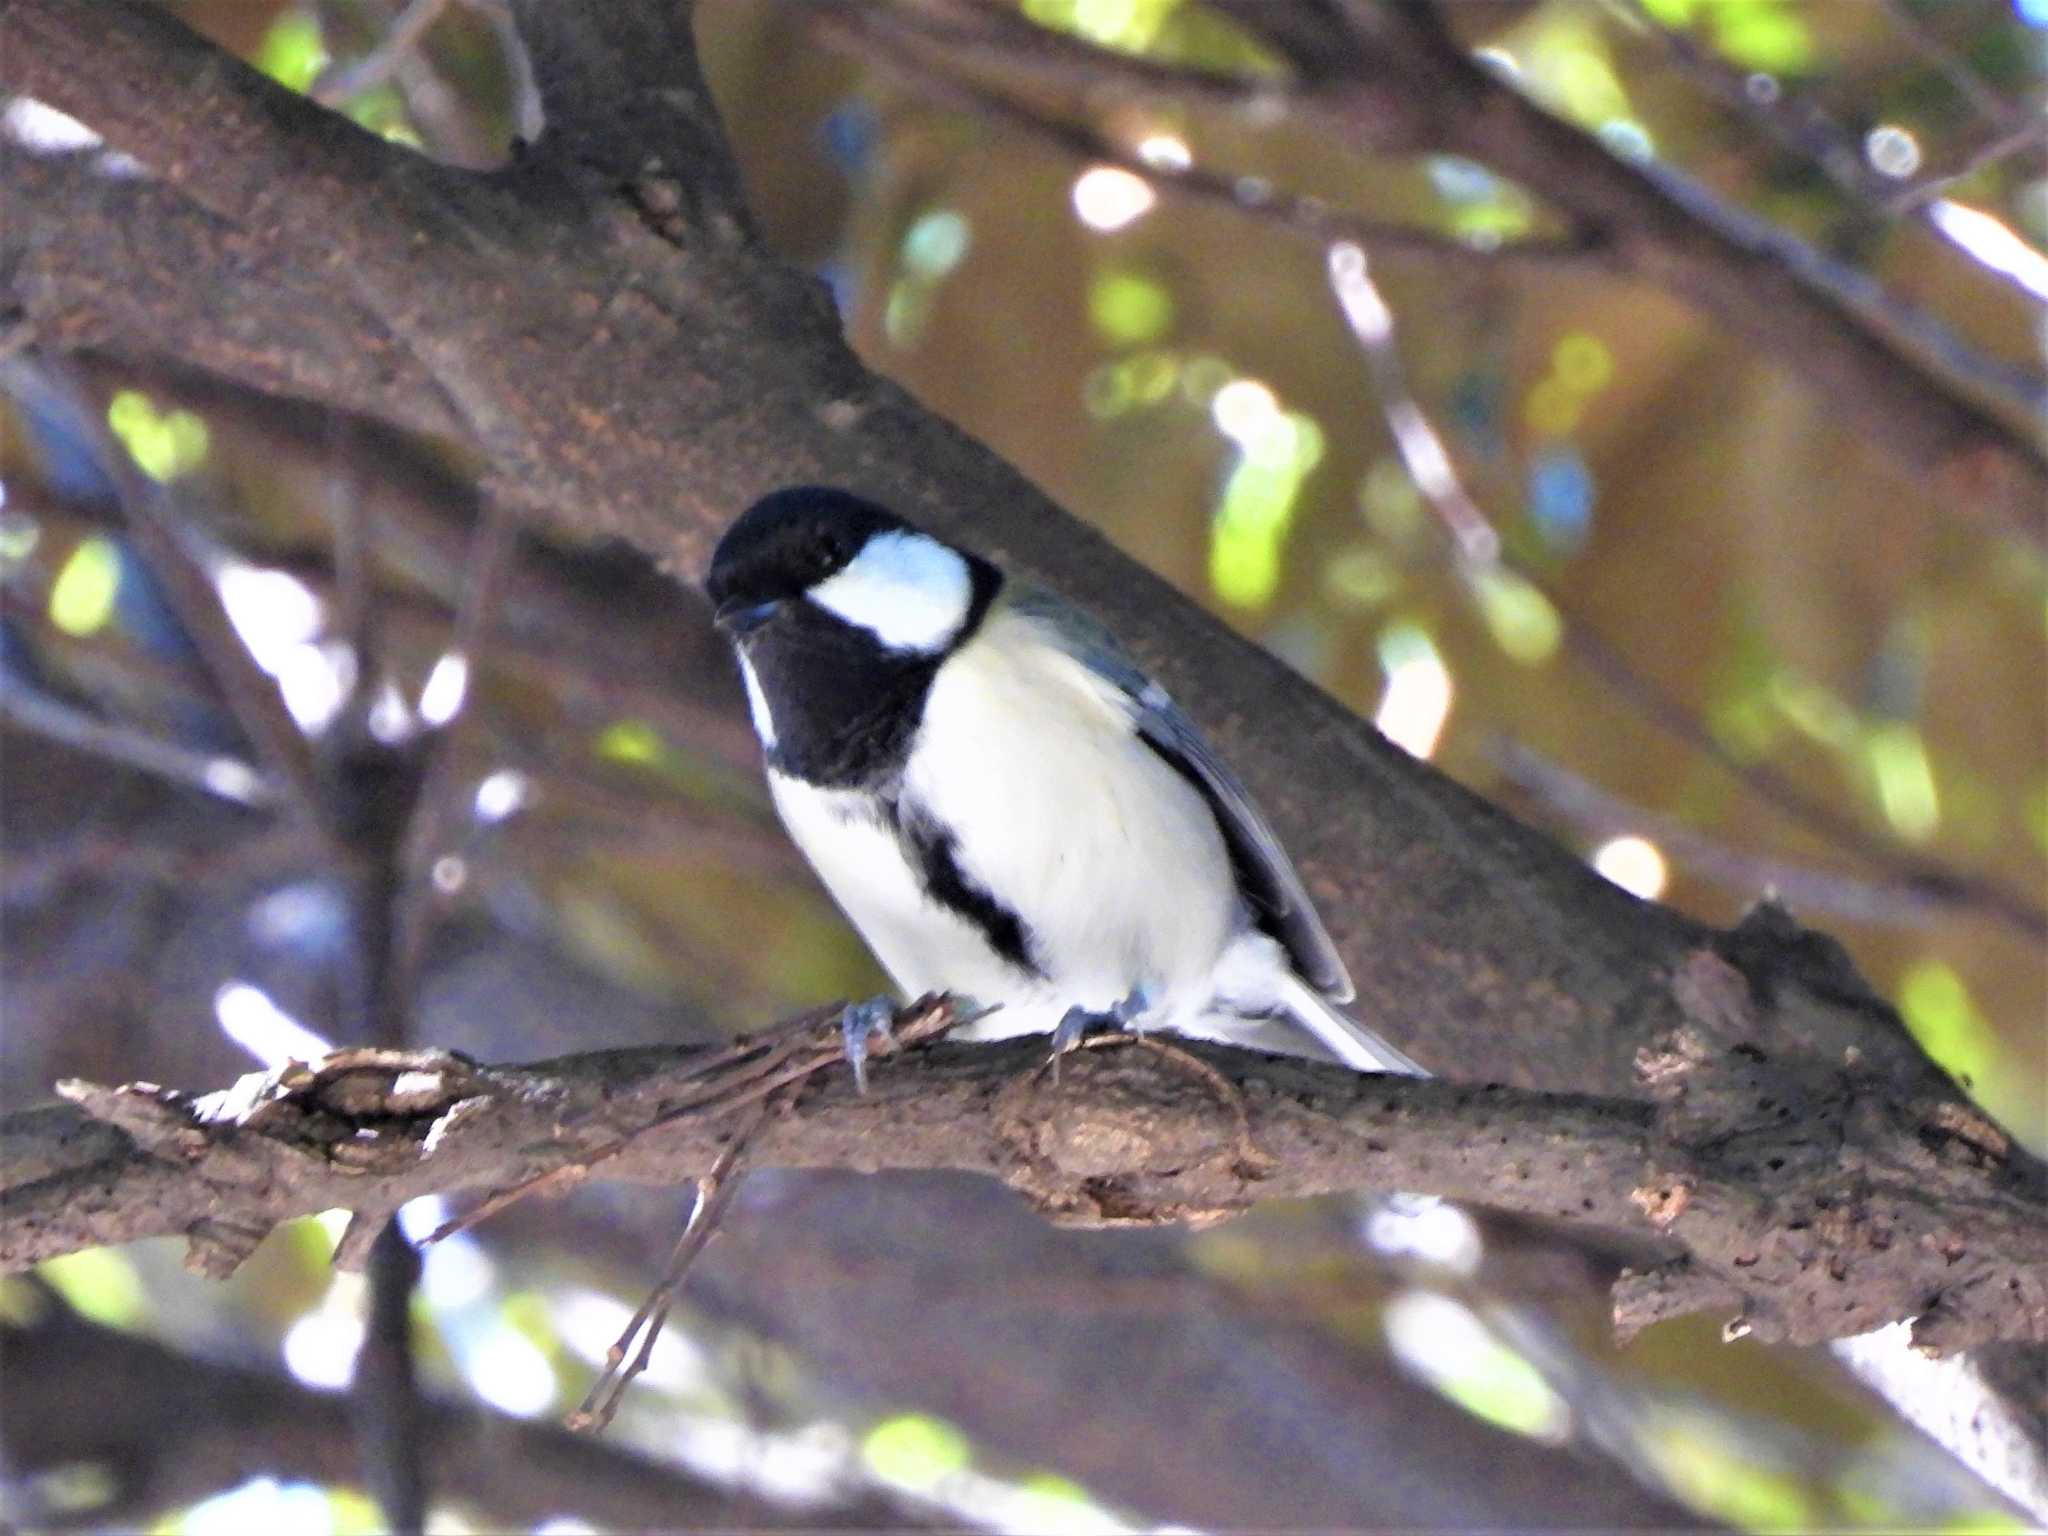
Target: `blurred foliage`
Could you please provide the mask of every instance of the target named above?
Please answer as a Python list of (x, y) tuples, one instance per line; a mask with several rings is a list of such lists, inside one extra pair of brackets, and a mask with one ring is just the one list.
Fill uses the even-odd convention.
[[(1461, 570), (1390, 439), (1364, 367), (1329, 299), (1318, 248), (1250, 215), (1089, 176), (1063, 149), (923, 104), (810, 43), (798, 7), (720, 0), (705, 7), (701, 38), (763, 228), (830, 283), (870, 363), (997, 446), (1071, 509), (1452, 774), (1591, 853), (1608, 838), (1502, 776), (1501, 737), (1717, 844), (1884, 884), (1893, 877), (1659, 728), (1567, 643), (1582, 626), (1682, 703), (1735, 762), (1773, 772), (1898, 856), (1930, 856), (2042, 903), (2048, 858), (2043, 560), (1926, 498), (1806, 392), (1663, 295), (1588, 272), (1376, 259), (1415, 395), (1525, 574)], [(510, 934), (581, 972), (586, 991), (534, 994), (477, 1025), (452, 954), (441, 1021), (496, 1030), (464, 1046), (504, 1056), (571, 1048), (585, 1010), (620, 1021), (606, 1043), (722, 1031), (878, 981), (844, 928), (778, 854), (748, 748), (706, 725), (735, 719), (734, 691), (708, 644), (661, 689), (624, 675), (564, 687), (546, 640), (508, 641), (481, 656), (459, 773), (475, 804), (436, 919)], [(1468, 41), (1618, 153), (1671, 165), (1924, 306), (1997, 366), (2039, 370), (2040, 310), (1928, 223), (1876, 209), (1695, 85), (1667, 47), (1666, 28), (1749, 76), (1759, 103), (1796, 93), (1885, 161), (1947, 171), (2040, 102), (2048, 12), (2037, 0), (1493, 0), (1454, 8)], [(1842, 1524), (2015, 1530), (1958, 1476), (1880, 1477), (1931, 1455), (1808, 1358), (1725, 1352), (1675, 1324), (1618, 1358), (1588, 1297), (1559, 1327), (1636, 1399), (1646, 1472), (1709, 1516), (1760, 1532)], [(239, 745), (216, 700), (183, 681), (191, 649), (62, 431), (34, 403), (0, 416), (0, 561), (8, 673), (213, 753)], [(2048, 1149), (2048, 973), (2039, 944), (1975, 910), (1947, 908), (1890, 924), (1803, 912), (1844, 939), (1932, 1054), (2024, 1141)], [(314, 618), (275, 661), (304, 672), (346, 640), (345, 592), (331, 569), (333, 465), (285, 462), (251, 425), (133, 387), (114, 392), (105, 424), (144, 471), (208, 508), (207, 549), (290, 577)], [(637, 1278), (562, 1254), (520, 1270), (468, 1238), (431, 1250), (419, 1302), (427, 1376), (523, 1415), (572, 1403), (618, 1328)], [(1577, 1413), (1553, 1363), (1450, 1294), (1409, 1287), (1386, 1309), (1356, 1240), (1315, 1265), (1282, 1215), (1202, 1237), (1201, 1262), (1250, 1294), (1276, 1288), (1351, 1345), (1424, 1329), (1433, 1383), (1487, 1422), (1551, 1441)], [(359, 1336), (360, 1281), (330, 1274), (334, 1224), (304, 1222), (268, 1244), (227, 1288), (189, 1282), (161, 1244), (58, 1260), (43, 1275), (86, 1317), (196, 1342), (228, 1332), (311, 1381), (337, 1381)], [(1118, 101), (1074, 106), (1113, 140), (1492, 248), (1545, 231), (1541, 202), (1480, 166), (1448, 157), (1361, 162), (1284, 123)], [(420, 61), (344, 103), (371, 130), (468, 164), (503, 154), (516, 106), (496, 34), (459, 4), (428, 34)], [(205, 1022), (219, 984), (252, 975), (313, 1026), (338, 1029), (334, 924), (301, 885), (254, 881), (234, 972), (144, 947), (139, 973), (224, 1060), (242, 1060)], [(777, 1396), (785, 1426), (809, 1411), (799, 1369), (763, 1350), (738, 1363), (672, 1335), (621, 1422), (621, 1434), (715, 1462), (719, 1432)], [(374, 41), (394, 10), (367, 0), (182, 0), (180, 13), (302, 92)], [(1160, 61), (1267, 76), (1279, 65), (1240, 29), (1189, 0), (1021, 0), (1037, 23)], [(467, 550), (423, 540), (378, 557), (387, 666), (415, 698), (445, 640)], [(909, 1411), (878, 1414), (840, 1458), (899, 1488), (963, 1487), (981, 1451), (945, 1418)], [(166, 1521), (165, 1530), (372, 1528), (361, 1495), (263, 1479)], [(1942, 190), (2037, 245), (2048, 242), (2048, 179), (2037, 157), (1993, 158)], [(1102, 1529), (1108, 1517), (1069, 1482), (1005, 1467), (1020, 1529)], [(1760, 892), (1715, 880), (1666, 848), (1667, 901), (1725, 923)], [(490, 814), (481, 787), (510, 764), (530, 787)], [(93, 944), (114, 954), (121, 914), (106, 913)], [(90, 1477), (50, 1496), (92, 1505)]]

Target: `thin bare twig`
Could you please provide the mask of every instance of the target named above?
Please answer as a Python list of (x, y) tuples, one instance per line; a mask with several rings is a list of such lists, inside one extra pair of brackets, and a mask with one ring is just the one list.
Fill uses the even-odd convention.
[(1938, 38), (1902, 0), (1879, 0), (1889, 21), (1924, 59), (1954, 87), (1981, 120), (2000, 128), (2009, 129), (2022, 125), (2030, 115), (1998, 93), (1969, 64)]
[(1945, 886), (1927, 890), (1903, 880), (1877, 883), (1723, 845), (1674, 817), (1621, 799), (1517, 742), (1501, 739), (1489, 751), (1505, 778), (1539, 800), (1553, 814), (1596, 836), (1631, 831), (1651, 838), (1674, 854), (1692, 872), (1750, 901), (1766, 891), (1800, 912), (1864, 923), (1924, 927), (1957, 908), (1955, 893)]
[(1324, 242), (1340, 236), (1370, 242), (1376, 251), (1481, 266), (1583, 267), (1600, 259), (1598, 245), (1584, 239), (1533, 237), (1489, 245), (1474, 244), (1415, 225), (1378, 220), (1281, 189), (1257, 176), (1235, 176), (1180, 159), (1150, 157), (1087, 125), (1053, 115), (1015, 95), (983, 85), (958, 69), (958, 60), (940, 45), (955, 34), (912, 22), (905, 14), (886, 7), (831, 4), (806, 8), (802, 13), (821, 39), (922, 98), (985, 121), (1012, 128), (1087, 161), (1121, 168), (1156, 187)]
[[(1914, 212), (1937, 199), (1952, 186), (1990, 165), (2027, 149), (2038, 149), (2048, 142), (2048, 122), (2037, 119), (2018, 122), (1971, 147), (1967, 152), (1923, 174), (1892, 197), (1888, 205), (1891, 211), (1898, 213)], [(2040, 297), (2031, 289), (2025, 289), (2031, 299)]]
[(740, 1181), (741, 1163), (748, 1144), (771, 1109), (765, 1098), (737, 1130), (710, 1170), (698, 1179), (692, 1208), (660, 1279), (630, 1318), (620, 1337), (608, 1350), (603, 1368), (577, 1409), (566, 1418), (565, 1428), (590, 1433), (600, 1433), (615, 1417), (631, 1382), (648, 1368), (655, 1345), (692, 1264), (718, 1230)]
[(204, 752), (162, 739), (122, 723), (107, 720), (45, 693), (33, 692), (11, 675), (0, 678), (0, 718), (23, 730), (117, 764), (151, 774), (173, 784), (253, 809), (273, 809), (281, 798), (276, 781), (237, 758)]
[(324, 106), (335, 107), (384, 83), (429, 31), (449, 4), (449, 0), (413, 0), (392, 22), (374, 48), (354, 59), (333, 64), (315, 80), (308, 94)]
[[(460, 797), (454, 793), (458, 732), (469, 717), (481, 647), (493, 617), (519, 539), (513, 522), (494, 503), (485, 508), (475, 533), (452, 636), (420, 694), (417, 711), (428, 732), (415, 747), (417, 787), (404, 833), (393, 851), (395, 883), (390, 914), (394, 983), (409, 994), (424, 952), (436, 892), (430, 875), (433, 858)], [(460, 679), (451, 712), (437, 720), (427, 720), (428, 690), (443, 666)]]
[(1461, 575), (1471, 584), (1504, 574), (1542, 594), (1564, 619), (1562, 642), (1568, 654), (1603, 678), (1646, 717), (1706, 755), (1768, 805), (1881, 868), (1929, 902), (1982, 913), (2031, 938), (2048, 937), (2048, 913), (1993, 881), (1898, 852), (1841, 814), (1807, 798), (1773, 769), (1736, 758), (1692, 712), (1646, 676), (1530, 571), (1508, 555), (1494, 523), (1467, 492), (1444, 441), (1407, 384), (1392, 313), (1370, 274), (1366, 252), (1354, 243), (1332, 245), (1328, 264), (1333, 293), (1370, 369), (1390, 434), (1423, 499), (1447, 530)]
[[(1895, 179), (1872, 166), (1861, 142), (1805, 94), (1777, 80), (1737, 68), (1702, 47), (1685, 30), (1659, 25), (1642, 10), (1642, 0), (1610, 0), (1637, 29), (1654, 34), (1683, 75), (1772, 140), (1815, 166), (1858, 207), (1872, 217), (1924, 216), (1926, 203), (1967, 170), (1958, 168), (1910, 181)], [(1903, 334), (1925, 343), (1961, 374), (1987, 382), (2005, 378), (2011, 371), (1980, 365), (1983, 356), (1923, 311), (1873, 287), (1869, 292), (1836, 276), (1833, 285), (1845, 296)], [(1989, 145), (1980, 146), (1973, 164), (1988, 163), (2048, 134), (2048, 125), (2039, 121), (2015, 122), (2008, 112), (1993, 116), (2002, 130)], [(2038, 304), (2040, 296), (2010, 274), (1987, 265), (1966, 248), (1957, 247), (1976, 270)], [(2038, 380), (2031, 392), (2003, 390), (2038, 412), (2043, 398)], [(1815, 275), (1847, 272), (1819, 260), (1816, 252)], [(1939, 238), (1950, 240), (1938, 225), (1930, 225)]]
[(427, 1449), (422, 1431), (427, 1412), (419, 1389), (412, 1335), (411, 1300), (421, 1269), (419, 1257), (394, 1220), (385, 1222), (372, 1248), (369, 1265), (369, 1312), (364, 1339), (356, 1357), (350, 1388), (351, 1414), (366, 1482), (393, 1532), (406, 1536), (424, 1531), (428, 1500)]
[(76, 417), (90, 437), (102, 467), (116, 484), (130, 536), (159, 583), (172, 610), (203, 659), (212, 678), (289, 810), (338, 853), (337, 829), (328, 811), (310, 742), (286, 706), (278, 686), (259, 667), (230, 620), (213, 581), (185, 529), (175, 487), (150, 479), (115, 437), (102, 410), (93, 407), (99, 395), (69, 362), (52, 356), (43, 361), (53, 377), (64, 380), (82, 406)]

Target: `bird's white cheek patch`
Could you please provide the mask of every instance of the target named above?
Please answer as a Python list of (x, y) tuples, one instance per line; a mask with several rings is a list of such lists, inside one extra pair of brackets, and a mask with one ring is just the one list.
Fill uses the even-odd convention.
[(811, 601), (847, 622), (871, 631), (885, 647), (899, 651), (931, 653), (941, 650), (964, 626), (972, 601), (972, 584), (966, 560), (956, 552), (922, 534), (898, 531), (871, 539), (852, 563), (808, 592)]
[(756, 733), (765, 748), (772, 750), (776, 745), (777, 737), (773, 721), (766, 698), (753, 668), (742, 651), (738, 656), (750, 712)]

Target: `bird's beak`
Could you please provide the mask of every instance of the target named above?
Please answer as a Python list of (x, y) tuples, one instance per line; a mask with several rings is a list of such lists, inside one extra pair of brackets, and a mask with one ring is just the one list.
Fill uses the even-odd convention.
[(746, 636), (770, 618), (782, 606), (779, 601), (748, 603), (729, 601), (715, 610), (714, 621), (717, 627), (736, 639)]

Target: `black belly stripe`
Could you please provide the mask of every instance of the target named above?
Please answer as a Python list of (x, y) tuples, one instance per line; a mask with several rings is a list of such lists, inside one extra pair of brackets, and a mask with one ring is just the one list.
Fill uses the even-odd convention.
[(957, 863), (954, 835), (912, 815), (899, 814), (898, 827), (906, 851), (921, 872), (924, 888), (932, 899), (976, 927), (999, 956), (1031, 977), (1046, 979), (1046, 973), (1032, 953), (1031, 937), (1019, 915), (981, 887), (969, 881)]

